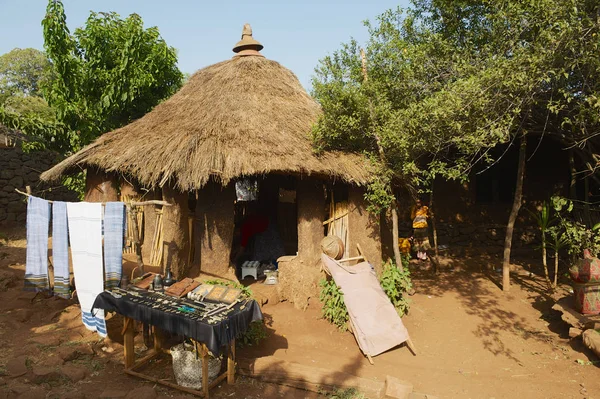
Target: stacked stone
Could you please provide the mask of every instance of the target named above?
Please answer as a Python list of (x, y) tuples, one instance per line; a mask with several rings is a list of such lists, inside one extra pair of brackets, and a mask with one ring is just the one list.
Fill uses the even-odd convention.
[(24, 222), (26, 218), (26, 198), (15, 191), (15, 188), (25, 192), (25, 186), (30, 186), (33, 194), (47, 199), (71, 201), (77, 200), (77, 194), (59, 185), (50, 185), (43, 183), (39, 180), (40, 174), (57, 163), (58, 158), (55, 153), (47, 151), (37, 151), (29, 153), (23, 152), (19, 143), (14, 147), (0, 148), (0, 224), (8, 224)]

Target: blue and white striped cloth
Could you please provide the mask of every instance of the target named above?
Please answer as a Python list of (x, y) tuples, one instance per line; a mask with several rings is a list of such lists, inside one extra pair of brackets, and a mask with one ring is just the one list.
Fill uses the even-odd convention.
[(104, 217), (104, 257), (105, 279), (105, 288), (119, 287), (122, 274), (122, 259), (125, 225), (125, 204), (122, 202), (109, 202), (105, 204)]
[(52, 208), (53, 215), (52, 224), (52, 253), (54, 269), (54, 293), (59, 296), (66, 299), (70, 299), (70, 282), (68, 242), (67, 203), (58, 201), (54, 201)]
[(24, 286), (25, 290), (38, 292), (49, 290), (48, 269), (48, 245), (49, 231), (50, 209), (50, 203), (43, 199), (31, 196), (28, 197), (27, 218), (27, 237), (26, 260), (26, 266)]
[(104, 290), (104, 281), (102, 247), (102, 203), (68, 203), (67, 208), (69, 235), (76, 289), (82, 312), (82, 319), (84, 324), (89, 330), (96, 331), (104, 338), (107, 334), (103, 310), (97, 310), (92, 314), (92, 306), (96, 297)]

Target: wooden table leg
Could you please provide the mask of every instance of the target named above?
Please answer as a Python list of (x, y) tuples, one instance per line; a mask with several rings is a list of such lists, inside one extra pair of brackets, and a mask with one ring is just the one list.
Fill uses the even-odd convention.
[(208, 349), (203, 342), (201, 345), (202, 351), (201, 349), (202, 363), (202, 387), (204, 395), (204, 398), (209, 399), (209, 376), (208, 372), (209, 370), (208, 365), (209, 357), (208, 353), (209, 353)]
[(153, 326), (153, 345), (154, 351), (159, 354), (162, 350), (162, 341), (161, 330), (155, 326)]
[(128, 369), (132, 367), (135, 363), (134, 340), (134, 320), (126, 317), (124, 319), (123, 337), (124, 335), (124, 360), (125, 368)]
[(235, 339), (233, 339), (230, 344), (229, 351), (228, 349), (227, 370), (227, 383), (231, 385), (232, 384), (234, 384), (235, 380)]

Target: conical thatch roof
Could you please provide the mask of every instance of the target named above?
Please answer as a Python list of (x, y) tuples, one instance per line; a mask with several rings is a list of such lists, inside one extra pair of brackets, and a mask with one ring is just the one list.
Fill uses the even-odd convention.
[(182, 191), (201, 188), (211, 177), (225, 184), (238, 176), (272, 173), (285, 173), (336, 177), (361, 186), (368, 181), (368, 175), (363, 158), (356, 154), (328, 153), (318, 156), (314, 155), (309, 137), (311, 126), (317, 119), (322, 110), (305, 91), (294, 74), (276, 62), (260, 56), (237, 56), (229, 60), (212, 65), (195, 73), (181, 90), (140, 119), (126, 126), (103, 135), (94, 142), (41, 175), (42, 180), (54, 180), (75, 167), (95, 166), (107, 171), (115, 171), (132, 176), (148, 187), (160, 186), (172, 179)]

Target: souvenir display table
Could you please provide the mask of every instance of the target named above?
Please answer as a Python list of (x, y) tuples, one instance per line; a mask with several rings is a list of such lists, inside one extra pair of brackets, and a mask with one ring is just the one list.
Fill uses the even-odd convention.
[[(174, 297), (165, 294), (130, 286), (125, 289), (113, 288), (98, 295), (92, 308), (115, 312), (124, 316), (124, 326), (122, 332), (124, 339), (124, 355), (125, 373), (200, 396), (209, 397), (209, 389), (226, 379), (229, 384), (233, 384), (235, 377), (235, 338), (247, 330), (251, 322), (263, 319), (259, 305), (253, 300), (236, 299), (230, 303), (205, 300), (204, 294), (201, 301), (194, 301), (187, 298)], [(137, 371), (143, 366), (166, 351), (161, 346), (161, 330), (190, 338), (202, 359), (202, 391), (183, 387), (174, 383), (147, 375)], [(154, 346), (149, 355), (136, 361), (134, 349), (134, 320), (151, 325), (154, 330)], [(223, 347), (227, 348), (227, 370), (209, 383), (208, 370), (208, 355), (219, 356)], [(224, 287), (216, 286), (215, 291)]]

